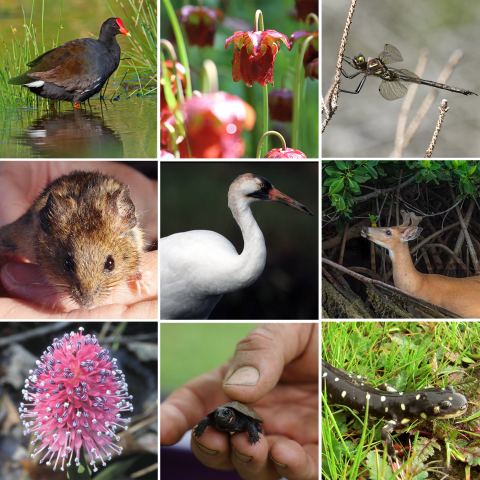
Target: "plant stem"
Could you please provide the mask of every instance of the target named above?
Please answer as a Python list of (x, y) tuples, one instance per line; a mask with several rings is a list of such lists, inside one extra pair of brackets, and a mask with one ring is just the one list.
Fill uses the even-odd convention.
[(266, 131), (262, 136), (259, 142), (257, 149), (257, 153), (256, 158), (260, 158), (261, 150), (262, 146), (262, 142), (265, 138), (265, 142), (267, 140), (268, 136), (272, 134), (277, 136), (281, 139), (283, 150), (286, 150), (286, 143), (284, 137), (279, 133), (275, 131)]
[(184, 66), (185, 70), (186, 88), (185, 94), (187, 98), (191, 98), (192, 94), (192, 87), (191, 80), (190, 71), (187, 53), (184, 41), (179, 23), (174, 10), (171, 4), (170, 0), (162, 0), (165, 6), (177, 41), (180, 62)]
[[(264, 114), (263, 123), (263, 131), (266, 132), (268, 131), (268, 117), (269, 113), (268, 108), (268, 87), (266, 84), (263, 88), (263, 116)], [(255, 22), (254, 20), (255, 27), (255, 31), (263, 31), (264, 29), (263, 13), (259, 8), (255, 14)], [(268, 152), (268, 137), (265, 137), (265, 156)]]
[(212, 60), (208, 59), (203, 62), (202, 75), (202, 91), (204, 94), (213, 93), (218, 91), (218, 76), (216, 66)]
[(293, 117), (292, 138), (292, 149), (298, 149), (298, 135), (301, 100), (301, 76), (303, 63), (303, 59), (307, 48), (311, 40), (315, 38), (312, 34), (303, 42), (300, 53), (297, 66), (294, 93)]
[(177, 86), (177, 90), (180, 102), (184, 102), (183, 88), (178, 73), (176, 66), (177, 59), (175, 51), (173, 45), (168, 40), (164, 39), (160, 39), (160, 46), (164, 46), (168, 51), (170, 55), (173, 65), (173, 69), (175, 73), (176, 80)]

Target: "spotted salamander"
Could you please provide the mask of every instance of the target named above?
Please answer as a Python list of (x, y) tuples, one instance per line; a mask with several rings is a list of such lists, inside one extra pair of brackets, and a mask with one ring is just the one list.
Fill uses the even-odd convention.
[(450, 386), (443, 388), (430, 388), (410, 393), (399, 392), (389, 385), (384, 384), (377, 389), (363, 383), (364, 378), (334, 367), (322, 359), (322, 374), (323, 386), (326, 390), (327, 399), (330, 403), (347, 406), (356, 414), (365, 414), (366, 400), (369, 399), (369, 419), (376, 420), (383, 418), (386, 423), (381, 432), (381, 438), (385, 442), (388, 454), (394, 457), (395, 451), (390, 433), (396, 427), (416, 419), (432, 420), (458, 417), (467, 411), (467, 400), (465, 396), (455, 392), (454, 388)]

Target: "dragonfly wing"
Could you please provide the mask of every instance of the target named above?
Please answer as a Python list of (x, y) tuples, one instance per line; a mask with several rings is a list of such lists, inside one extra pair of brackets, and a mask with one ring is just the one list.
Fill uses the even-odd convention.
[(386, 99), (392, 101), (390, 100), (395, 100), (404, 97), (408, 91), (408, 87), (400, 81), (387, 81), (383, 80), (379, 87), (379, 91), (382, 96)]
[(399, 62), (404, 60), (397, 48), (391, 45), (387, 44), (386, 44), (384, 48), (384, 51), (380, 53), (379, 58), (386, 64)]

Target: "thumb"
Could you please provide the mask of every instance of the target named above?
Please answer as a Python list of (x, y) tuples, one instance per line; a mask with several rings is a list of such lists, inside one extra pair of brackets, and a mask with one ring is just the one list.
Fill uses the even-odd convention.
[(228, 397), (244, 403), (255, 403), (265, 396), (278, 383), (286, 365), (302, 355), (309, 342), (313, 324), (265, 324), (257, 326), (243, 339), (238, 343), (235, 353), (223, 382), (223, 391)]

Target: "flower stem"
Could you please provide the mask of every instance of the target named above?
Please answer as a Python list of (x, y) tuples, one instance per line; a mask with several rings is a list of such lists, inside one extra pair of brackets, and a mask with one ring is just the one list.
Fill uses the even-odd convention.
[[(263, 121), (263, 131), (266, 132), (268, 131), (268, 114), (269, 116), (268, 108), (268, 87), (266, 84), (263, 88), (263, 112), (264, 116)], [(263, 15), (262, 10), (258, 9), (255, 14), (255, 19), (254, 23), (256, 32), (264, 30), (264, 26)], [(269, 153), (268, 152), (268, 137), (265, 137), (265, 154)]]
[(170, 55), (173, 65), (173, 69), (175, 73), (176, 80), (177, 86), (177, 90), (180, 102), (184, 101), (183, 89), (179, 75), (176, 66), (177, 59), (175, 51), (173, 46), (168, 40), (164, 39), (160, 39), (160, 46), (164, 46), (168, 51)]
[[(263, 96), (264, 108), (263, 131), (266, 132), (268, 131), (268, 118), (269, 114), (268, 107), (268, 87), (266, 84), (263, 88)], [(269, 136), (265, 137), (265, 156), (268, 152), (268, 137)]]
[(202, 92), (205, 94), (210, 93), (214, 93), (218, 91), (218, 75), (215, 63), (212, 60), (208, 59), (203, 62), (202, 75)]
[[(279, 133), (275, 131), (266, 131), (262, 136), (259, 142), (257, 149), (257, 153), (256, 158), (260, 158), (260, 157), (263, 139), (267, 140), (268, 136), (272, 134), (278, 136), (282, 142), (282, 146), (283, 150), (286, 150), (286, 143), (284, 137)], [(268, 153), (268, 149), (267, 152), (265, 153)]]
[(301, 102), (300, 103), (301, 89), (301, 76), (303, 60), (304, 55), (311, 40), (315, 38), (315, 36), (311, 35), (303, 42), (300, 53), (297, 66), (294, 93), (293, 117), (292, 138), (292, 148), (297, 150), (298, 146), (298, 136), (299, 122)]
[(256, 11), (255, 16), (255, 23), (254, 21), (255, 27), (255, 32), (259, 31), (263, 31), (264, 29), (263, 14), (261, 10), (260, 9)]
[(80, 447), (80, 465), (78, 466), (74, 463), (67, 468), (67, 475), (70, 480), (91, 480), (90, 472), (89, 468), (86, 462), (83, 447)]
[(170, 1), (171, 0), (162, 0), (165, 6), (176, 38), (179, 54), (180, 63), (184, 66), (185, 70), (186, 89), (185, 93), (187, 98), (191, 98), (192, 94), (192, 88), (188, 58), (184, 40), (182, 34), (180, 26), (174, 10)]
[(317, 28), (317, 32), (319, 30), (318, 23), (319, 25), (319, 20), (317, 15), (314, 13), (312, 12), (308, 14), (305, 20), (307, 28), (308, 31), (309, 21), (310, 17), (314, 22), (311, 23), (316, 23)]

